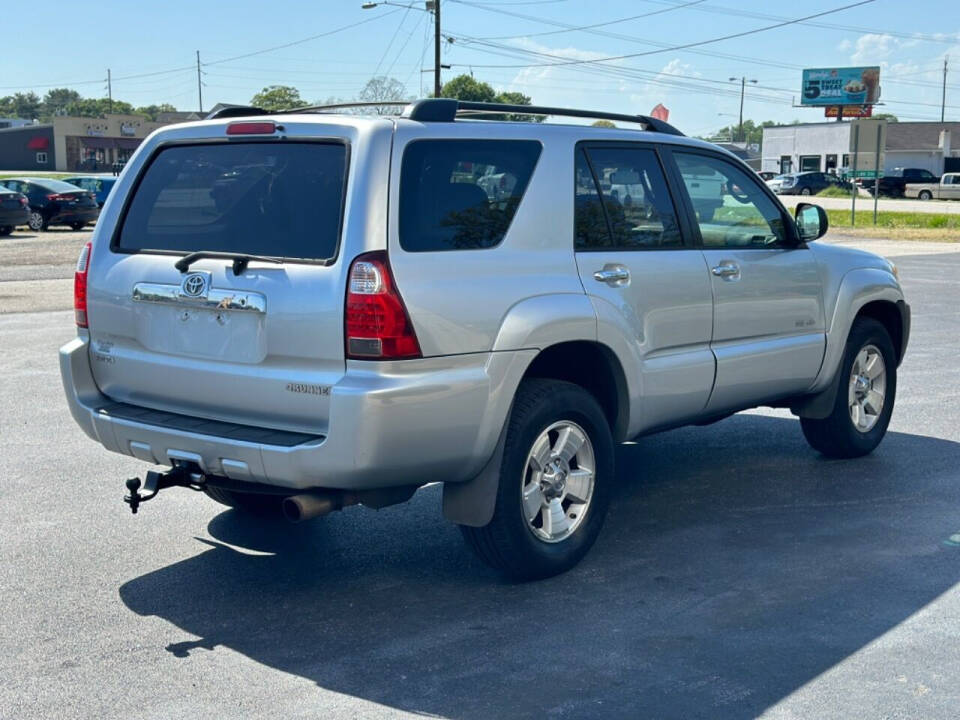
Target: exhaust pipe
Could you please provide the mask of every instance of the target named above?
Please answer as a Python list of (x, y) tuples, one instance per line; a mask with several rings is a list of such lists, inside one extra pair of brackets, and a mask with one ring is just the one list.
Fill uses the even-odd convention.
[(315, 491), (291, 496), (286, 498), (282, 501), (282, 511), (287, 520), (295, 523), (326, 515), (334, 511), (339, 510), (348, 505), (356, 504), (358, 500), (351, 494), (344, 493), (340, 491)]

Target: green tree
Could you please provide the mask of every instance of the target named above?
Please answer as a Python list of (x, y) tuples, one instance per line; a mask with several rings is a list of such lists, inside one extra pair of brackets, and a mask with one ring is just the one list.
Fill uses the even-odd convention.
[(705, 139), (724, 142), (744, 142), (748, 144), (762, 144), (763, 129), (781, 124), (770, 120), (764, 121), (758, 124), (752, 120), (748, 119), (743, 122), (742, 134), (740, 128), (737, 123), (721, 128)]
[(889, 113), (879, 113), (873, 115), (873, 118), (878, 119), (884, 119), (890, 122), (898, 122), (898, 118), (896, 115)]
[(452, 98), (460, 100), (478, 102), (495, 102), (497, 94), (491, 85), (485, 82), (478, 81), (469, 74), (462, 74), (450, 80), (442, 86), (440, 96), (446, 98)]
[(39, 96), (32, 92), (26, 93), (16, 93), (13, 95), (0, 98), (0, 116), (20, 118), (30, 120), (39, 118), (42, 113), (42, 102)]
[(68, 106), (72, 103), (81, 100), (81, 96), (77, 91), (67, 88), (55, 88), (48, 91), (43, 98), (43, 103), (42, 112), (46, 120), (55, 115), (64, 115)]
[(616, 125), (612, 121), (604, 119), (600, 119), (595, 121), (591, 124), (593, 127), (616, 128)]
[(304, 107), (309, 104), (301, 98), (299, 91), (295, 87), (282, 85), (272, 85), (264, 88), (250, 99), (251, 105), (270, 112)]
[(64, 110), (64, 114), (69, 116), (98, 118), (108, 114), (133, 114), (133, 108), (131, 104), (123, 101), (115, 100), (110, 100), (106, 98), (82, 98), (82, 99), (69, 103)]
[(143, 115), (152, 121), (156, 121), (159, 114), (165, 112), (176, 112), (176, 107), (168, 103), (158, 104), (154, 104), (146, 106), (142, 106), (135, 109), (134, 113), (138, 115)]
[[(406, 101), (411, 99), (407, 93), (404, 85), (399, 81), (391, 77), (379, 76), (370, 79), (358, 96), (358, 101), (365, 102)], [(393, 115), (401, 113), (402, 106), (392, 105), (373, 106), (373, 111), (379, 115)]]
[[(442, 86), (440, 97), (453, 98), (464, 101), (498, 103), (517, 105), (531, 105), (532, 101), (530, 97), (518, 92), (498, 92), (488, 83), (479, 81), (467, 74), (463, 74), (454, 78)], [(492, 114), (485, 117), (489, 119), (505, 120), (528, 120), (532, 119), (537, 122), (541, 122), (545, 119), (541, 116), (534, 116), (518, 114), (510, 114), (500, 115)]]

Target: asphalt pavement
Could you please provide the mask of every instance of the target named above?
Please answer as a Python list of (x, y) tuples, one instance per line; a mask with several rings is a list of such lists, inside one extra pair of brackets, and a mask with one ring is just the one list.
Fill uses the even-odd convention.
[(855, 461), (826, 461), (807, 448), (796, 420), (780, 410), (743, 413), (713, 425), (664, 433), (618, 448), (617, 489), (605, 530), (584, 563), (563, 576), (532, 584), (508, 584), (474, 558), (440, 514), (440, 488), (428, 487), (406, 504), (376, 512), (356, 507), (304, 526), (252, 519), (186, 489), (167, 490), (133, 516), (122, 502), (123, 480), (147, 469), (141, 462), (105, 452), (75, 427), (62, 397), (55, 350), (74, 334), (70, 311), (8, 312), (0, 321), (0, 718), (384, 718), (426, 716), (473, 718), (956, 718), (960, 700), (960, 394), (956, 359), (960, 356), (960, 253), (922, 243), (877, 245), (896, 257), (915, 318), (889, 435), (874, 455)]

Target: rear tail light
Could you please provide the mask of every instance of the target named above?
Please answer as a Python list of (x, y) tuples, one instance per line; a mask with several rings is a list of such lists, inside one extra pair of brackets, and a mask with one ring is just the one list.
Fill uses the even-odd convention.
[(76, 196), (73, 196), (65, 194), (47, 194), (47, 199), (51, 201), (68, 201), (76, 199)]
[(87, 242), (84, 246), (81, 252), (77, 263), (74, 280), (74, 298), (75, 320), (77, 326), (81, 328), (88, 328), (87, 303), (87, 282), (90, 258), (92, 246), (91, 242)]
[(348, 282), (345, 313), (345, 333), (346, 357), (353, 359), (383, 359), (418, 358), (422, 356), (419, 343), (391, 273), (386, 252), (378, 251), (358, 256), (351, 265)]
[(21, 196), (19, 199), (21, 205), (26, 207), (28, 204), (28, 200), (25, 196)]

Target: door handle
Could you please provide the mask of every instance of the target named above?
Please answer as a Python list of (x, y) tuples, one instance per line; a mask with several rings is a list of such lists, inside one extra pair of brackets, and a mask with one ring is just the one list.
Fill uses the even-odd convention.
[(740, 275), (740, 268), (737, 264), (725, 262), (711, 268), (712, 274), (718, 277), (731, 280), (738, 279)]
[(619, 285), (626, 284), (630, 279), (630, 273), (627, 268), (620, 266), (606, 266), (605, 268), (594, 272), (593, 276), (596, 281), (603, 282), (610, 284)]

